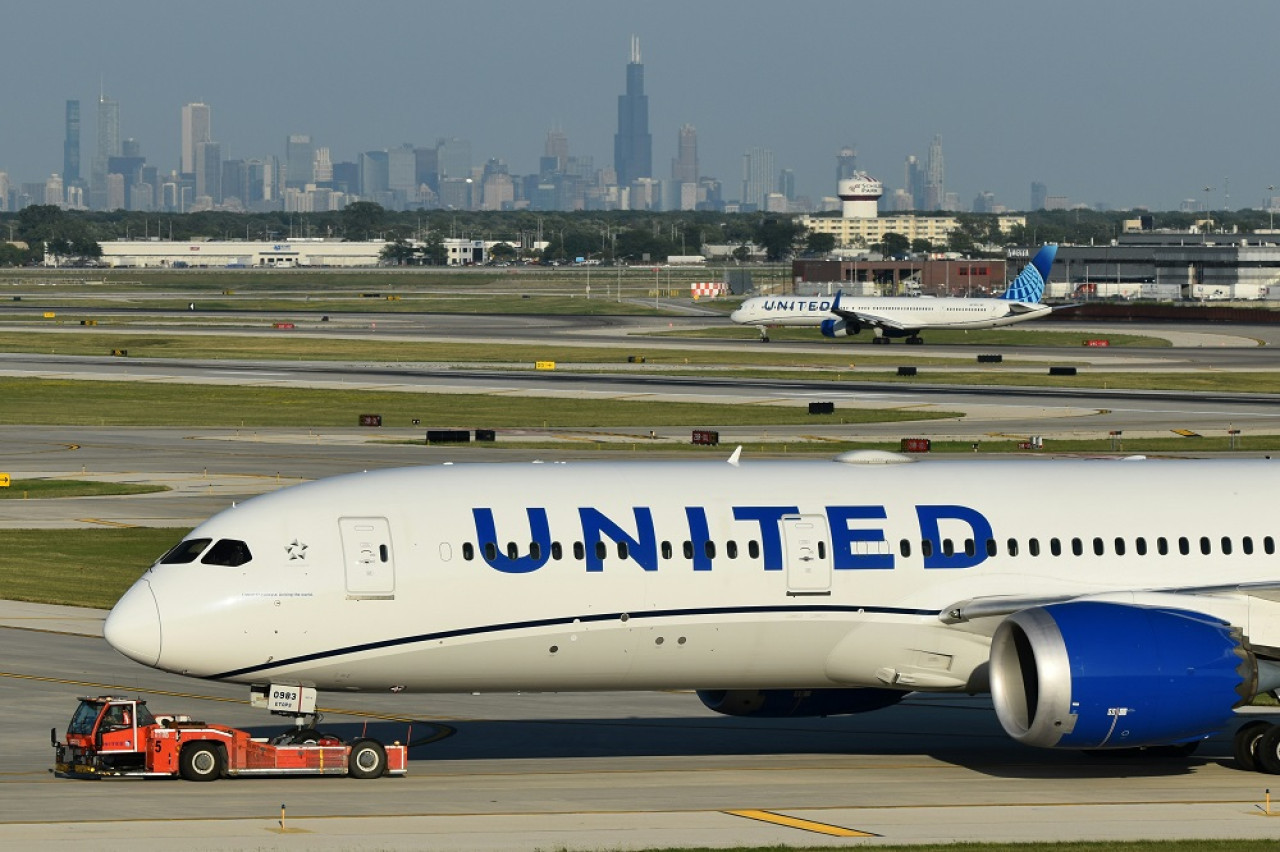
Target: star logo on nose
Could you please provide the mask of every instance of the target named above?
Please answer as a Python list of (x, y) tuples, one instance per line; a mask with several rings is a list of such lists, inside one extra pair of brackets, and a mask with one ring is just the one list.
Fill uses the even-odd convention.
[(308, 545), (300, 542), (296, 538), (285, 547), (291, 561), (296, 560), (305, 560)]

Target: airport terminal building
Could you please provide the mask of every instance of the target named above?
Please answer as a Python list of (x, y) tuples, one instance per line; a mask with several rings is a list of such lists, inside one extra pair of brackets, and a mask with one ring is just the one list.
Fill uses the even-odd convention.
[[(382, 240), (362, 241), (345, 241), (314, 238), (301, 238), (281, 241), (209, 240), (183, 241), (147, 240), (120, 240), (101, 243), (101, 264), (108, 267), (147, 268), (252, 268), (261, 269), (307, 267), (353, 268), (378, 266), (382, 264), (381, 256), (388, 243)], [(443, 240), (450, 266), (463, 266), (483, 263), (487, 257), (483, 241), (451, 238)], [(46, 265), (57, 265), (54, 259), (46, 258)]]
[(1280, 240), (1272, 233), (1233, 234), (1143, 231), (1123, 234), (1112, 244), (1101, 246), (1060, 246), (1049, 283), (1048, 296), (1066, 299), (1149, 299), (1163, 301), (1280, 300)]

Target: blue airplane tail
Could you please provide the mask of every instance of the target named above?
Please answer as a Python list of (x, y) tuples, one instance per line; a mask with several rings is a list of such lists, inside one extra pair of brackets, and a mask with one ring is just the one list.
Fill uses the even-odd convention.
[(1039, 303), (1043, 296), (1057, 249), (1056, 245), (1049, 244), (1042, 247), (1032, 260), (1013, 281), (1005, 293), (998, 297), (1005, 300), (1032, 303)]

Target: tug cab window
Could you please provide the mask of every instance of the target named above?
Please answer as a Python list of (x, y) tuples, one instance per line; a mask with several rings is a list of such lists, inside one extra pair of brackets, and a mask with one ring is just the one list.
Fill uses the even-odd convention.
[(237, 567), (251, 561), (252, 557), (249, 549), (246, 543), (238, 540), (221, 539), (212, 546), (201, 560), (202, 564)]
[(182, 541), (162, 556), (159, 560), (160, 564), (187, 564), (195, 561), (211, 542), (207, 537)]

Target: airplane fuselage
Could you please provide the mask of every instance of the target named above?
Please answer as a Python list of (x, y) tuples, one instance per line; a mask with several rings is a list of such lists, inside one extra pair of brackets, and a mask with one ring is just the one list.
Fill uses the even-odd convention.
[[(996, 298), (869, 297), (855, 298), (841, 296), (838, 306), (843, 310), (887, 318), (910, 330), (942, 329), (971, 330), (999, 327), (1044, 316), (1051, 312), (1052, 307), (1036, 303), (1022, 303)], [(818, 327), (833, 319), (834, 297), (811, 297), (770, 296), (749, 298), (731, 316), (734, 322), (747, 326)]]
[[(1275, 576), (1274, 516), (1268, 499), (1276, 474), (1265, 462), (1051, 461), (870, 463), (805, 462), (452, 465), (351, 474), (255, 498), (212, 518), (188, 535), (193, 561), (155, 564), (120, 601), (107, 623), (107, 639), (125, 654), (157, 668), (223, 681), (300, 683), (325, 689), (416, 691), (881, 687), (965, 691), (984, 690), (992, 627), (948, 623), (944, 613), (959, 601), (991, 595), (1071, 596), (1263, 581)], [(233, 566), (194, 561), (200, 553), (233, 552), (224, 543), (244, 544), (249, 561)], [(1254, 642), (1280, 646), (1277, 621), (1255, 617)], [(1225, 599), (1207, 604), (1235, 622), (1243, 604)]]

